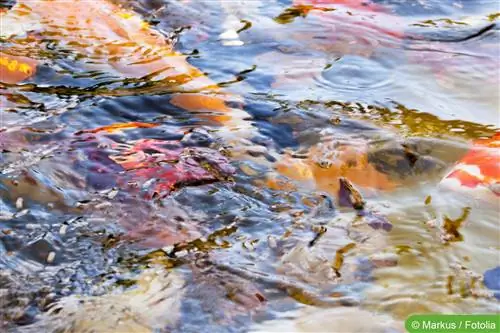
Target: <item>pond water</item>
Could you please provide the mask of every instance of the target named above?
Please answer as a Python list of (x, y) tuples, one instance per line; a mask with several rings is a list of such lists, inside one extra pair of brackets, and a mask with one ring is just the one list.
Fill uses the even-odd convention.
[[(76, 1), (72, 3), (23, 0), (11, 16), (16, 1), (3, 1), (1, 53), (37, 60), (36, 74), (18, 82), (0, 82), (0, 329), (15, 332), (154, 332), (273, 332), (405, 332), (404, 320), (413, 313), (498, 313), (500, 304), (482, 280), (484, 272), (500, 266), (499, 201), (486, 202), (441, 188), (438, 183), (478, 140), (494, 136), (500, 125), (498, 2), (490, 0), (352, 1), (316, 0), (164, 0)], [(157, 54), (166, 59), (167, 68), (151, 74), (156, 57), (134, 72), (126, 62), (140, 62), (150, 51), (128, 51), (114, 39), (133, 47), (155, 44)], [(133, 26), (116, 24), (130, 15), (114, 13), (121, 8), (141, 16), (154, 32), (151, 41), (132, 35)], [(346, 178), (363, 196), (364, 211), (343, 204), (341, 176)], [(440, 228), (440, 215), (456, 219), (467, 212), (467, 220), (449, 239)], [(206, 86), (217, 87), (206, 101), (198, 95)]]

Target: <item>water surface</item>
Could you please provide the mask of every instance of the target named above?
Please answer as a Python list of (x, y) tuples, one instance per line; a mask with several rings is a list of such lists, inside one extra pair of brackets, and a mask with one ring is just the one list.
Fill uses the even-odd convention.
[[(497, 313), (499, 303), (485, 288), (479, 278), (487, 270), (499, 265), (498, 207), (475, 203), (468, 223), (460, 230), (462, 241), (443, 243), (438, 230), (429, 224), (444, 206), (458, 212), (472, 203), (438, 191), (436, 185), (454, 163), (465, 154), (472, 140), (493, 135), (499, 125), (499, 61), (498, 4), (494, 1), (376, 1), (386, 11), (369, 13), (335, 5), (308, 11), (285, 0), (259, 1), (158, 1), (136, 0), (120, 2), (136, 10), (188, 57), (188, 61), (230, 93), (243, 98), (244, 123), (256, 131), (240, 157), (228, 160), (237, 172), (228, 179), (179, 185), (165, 198), (146, 198), (131, 191), (121, 168), (108, 157), (129, 151), (138, 139), (168, 140), (173, 147), (209, 148), (224, 129), (207, 115), (186, 112), (171, 102), (175, 87), (146, 78), (139, 80), (116, 79), (111, 70), (91, 70), (91, 60), (66, 47), (60, 47), (48, 37), (32, 45), (20, 36), (2, 41), (2, 47), (14, 47), (28, 55), (35, 51), (43, 63), (35, 77), (19, 85), (1, 84), (0, 156), (0, 327), (13, 331), (81, 331), (101, 322), (99, 329), (236, 332), (283, 330), (291, 331), (374, 332), (404, 332), (404, 321), (411, 313)], [(368, 206), (393, 224), (390, 231), (372, 228), (350, 208), (338, 207), (335, 189), (337, 178), (321, 187), (287, 178), (287, 171), (294, 173), (285, 156), (311, 153), (317, 162), (327, 161), (338, 147), (369, 147), (371, 165), (387, 186), (383, 190), (361, 189)], [(131, 121), (158, 125), (93, 136), (84, 130)], [(398, 160), (408, 145), (423, 162), (417, 167), (387, 162), (393, 157)], [(274, 159), (284, 163), (282, 175), (276, 173)], [(374, 327), (365, 327), (363, 321), (377, 322)], [(370, 176), (361, 174), (360, 183)]]

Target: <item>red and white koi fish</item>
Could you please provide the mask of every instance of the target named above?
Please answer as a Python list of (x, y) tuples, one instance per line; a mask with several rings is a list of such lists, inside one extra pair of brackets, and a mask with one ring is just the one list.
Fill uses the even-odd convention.
[(460, 230), (469, 221), (481, 220), (494, 230), (498, 229), (498, 211), (500, 203), (500, 131), (491, 138), (476, 140), (463, 158), (456, 163), (445, 177), (441, 180), (436, 189), (437, 199), (432, 205), (435, 217), (427, 223), (431, 226), (440, 226), (442, 242), (448, 242), (463, 241), (463, 236)]
[(496, 133), (493, 137), (486, 139), (482, 139), (475, 141), (471, 149), (452, 169), (443, 179), (438, 186), (442, 189), (449, 190), (469, 196), (482, 202), (496, 204), (500, 204), (500, 133)]

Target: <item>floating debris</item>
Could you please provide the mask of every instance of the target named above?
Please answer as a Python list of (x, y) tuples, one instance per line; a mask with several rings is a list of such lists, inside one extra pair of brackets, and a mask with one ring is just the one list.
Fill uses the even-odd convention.
[(112, 207), (112, 204), (109, 202), (104, 202), (97, 204), (94, 208), (98, 210), (110, 207)]
[[(206, 237), (200, 237), (188, 242), (182, 242), (176, 243), (172, 246), (163, 247), (163, 249), (169, 258), (175, 258), (177, 253), (183, 251), (192, 251), (209, 252), (214, 249), (223, 248), (227, 248), (231, 246), (230, 242), (225, 241), (219, 242), (216, 240), (219, 238), (223, 238), (231, 235), (239, 229), (233, 224), (221, 228), (221, 229), (216, 230)], [(250, 241), (249, 243), (253, 247), (256, 241)]]
[(346, 178), (339, 178), (340, 185), (339, 192), (339, 205), (344, 206), (351, 207), (357, 211), (358, 216), (363, 217), (369, 226), (376, 230), (381, 229), (388, 232), (392, 230), (392, 225), (385, 216), (375, 212), (371, 211), (367, 211), (365, 208), (365, 202), (360, 193)]
[(339, 201), (339, 205), (345, 207), (351, 207), (357, 210), (361, 210), (364, 209), (365, 203), (360, 192), (356, 189), (348, 179), (341, 177), (339, 181), (340, 186), (338, 195)]
[(310, 247), (314, 246), (321, 237), (322, 235), (326, 233), (327, 229), (325, 226), (313, 226), (313, 230), (316, 234), (314, 238), (309, 242), (309, 247)]
[(50, 252), (49, 253), (47, 257), (47, 263), (49, 263), (50, 264), (54, 262), (56, 255), (56, 253), (52, 251)]
[(60, 226), (59, 233), (62, 236), (66, 235), (68, 227), (68, 225), (64, 223)]
[(18, 197), (20, 198), (17, 198), (16, 203), (16, 208), (17, 210), (21, 210), (23, 207), (23, 205), (24, 201), (22, 197)]
[(344, 262), (344, 255), (349, 251), (356, 247), (356, 243), (350, 243), (336, 251), (336, 255), (332, 266), (338, 278), (339, 277), (341, 276), (340, 271), (341, 268)]
[(107, 194), (107, 198), (111, 200), (113, 200), (117, 195), (119, 191), (117, 190), (119, 189), (114, 188)]
[(126, 123), (116, 123), (106, 126), (96, 128), (88, 130), (84, 130), (76, 132), (75, 135), (79, 135), (91, 133), (96, 134), (94, 133), (104, 132), (112, 134), (117, 132), (120, 133), (125, 129), (148, 128), (153, 128), (160, 125), (152, 123), (134, 122), (128, 122)]
[(490, 298), (493, 296), (486, 291), (486, 290), (478, 288), (481, 280), (482, 276), (464, 266), (458, 262), (453, 262), (449, 265), (452, 270), (454, 272), (447, 277), (446, 285), (447, 293), (451, 295), (458, 295), (464, 298), (471, 296), (475, 297)]
[(444, 233), (442, 236), (443, 241), (448, 242), (454, 242), (463, 240), (463, 236), (460, 234), (459, 229), (468, 218), (471, 211), (471, 207), (465, 207), (463, 210), (462, 215), (458, 218), (454, 220), (446, 216), (444, 217), (443, 226)]
[(278, 245), (278, 243), (276, 237), (275, 237), (271, 235), (269, 236), (268, 237), (268, 244), (271, 249), (277, 249)]

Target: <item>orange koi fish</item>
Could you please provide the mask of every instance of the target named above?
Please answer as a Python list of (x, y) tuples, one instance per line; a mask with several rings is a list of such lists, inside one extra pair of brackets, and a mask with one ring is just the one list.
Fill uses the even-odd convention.
[[(36, 0), (18, 0), (11, 10), (0, 14), (3, 23), (7, 22), (6, 27), (2, 24), (2, 37), (16, 43), (16, 36), (27, 34), (31, 40), (39, 41), (36, 47), (43, 47), (43, 40), (48, 38), (60, 48), (69, 50), (85, 63), (85, 68), (108, 72), (126, 78), (145, 79), (164, 82), (166, 87), (172, 87), (176, 91), (189, 93), (173, 93), (171, 103), (186, 110), (198, 112), (210, 111), (214, 116), (209, 118), (222, 123), (246, 116), (243, 111), (229, 108), (225, 103), (229, 96), (218, 93), (217, 85), (196, 68), (189, 64), (185, 56), (175, 51), (172, 45), (157, 31), (153, 29), (134, 12), (125, 9), (106, 0)], [(12, 84), (21, 82), (33, 76), (40, 61), (28, 57), (24, 54), (21, 58), (16, 51), (5, 47), (0, 54), (0, 82)], [(23, 42), (14, 46), (22, 49)]]
[(350, 143), (337, 144), (339, 142), (323, 143), (318, 144), (311, 148), (305, 159), (297, 159), (287, 156), (277, 163), (275, 167), (279, 174), (284, 175), (298, 181), (314, 184), (315, 188), (328, 192), (333, 195), (337, 195), (340, 188), (339, 181), (339, 177), (344, 177), (358, 186), (366, 190), (380, 190), (384, 191), (393, 190), (397, 185), (389, 176), (377, 170), (368, 160), (368, 146), (366, 142), (352, 140)]
[(493, 137), (475, 141), (471, 149), (452, 169), (439, 184), (441, 188), (468, 195), (486, 202), (496, 203), (500, 202), (500, 133), (496, 133)]

